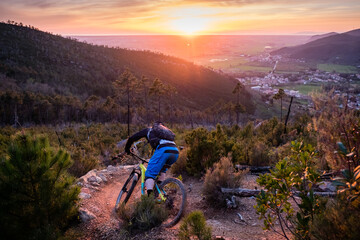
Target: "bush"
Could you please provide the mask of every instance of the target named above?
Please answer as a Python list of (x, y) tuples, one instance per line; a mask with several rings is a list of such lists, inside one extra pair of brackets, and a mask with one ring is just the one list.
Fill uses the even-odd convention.
[(75, 148), (73, 155), (72, 153), (72, 158), (74, 162), (72, 166), (69, 168), (69, 172), (74, 176), (76, 177), (80, 177), (84, 175), (91, 170), (97, 167), (98, 163), (97, 159), (91, 156), (91, 154), (86, 154), (85, 151), (80, 149), (81, 148)]
[[(267, 230), (272, 229), (279, 234), (287, 239), (289, 234), (293, 234), (296, 239), (309, 239), (309, 231), (311, 222), (316, 214), (320, 213), (324, 207), (320, 198), (314, 195), (314, 186), (320, 183), (320, 175), (314, 166), (317, 160), (315, 148), (310, 145), (305, 145), (299, 142), (292, 142), (291, 154), (287, 157), (277, 163), (275, 167), (270, 174), (261, 175), (257, 180), (258, 184), (265, 189), (256, 197), (257, 205), (254, 206), (261, 219), (264, 221), (264, 228)], [(275, 224), (277, 221), (280, 223), (281, 231), (274, 230)], [(296, 205), (299, 210), (297, 213), (292, 203)], [(294, 195), (298, 195), (300, 199), (296, 199)]]
[(68, 176), (66, 170), (71, 164), (70, 155), (61, 149), (55, 154), (51, 148), (46, 137), (32, 137), (28, 135), (18, 135), (10, 144), (8, 151), (8, 157), (2, 159), (0, 167), (0, 217), (1, 221), (0, 228), (2, 235), (5, 239), (55, 239), (59, 234), (61, 229), (68, 224), (69, 220), (77, 214), (77, 205), (79, 188), (73, 186), (74, 179)]
[(179, 156), (179, 157), (176, 162), (172, 165), (170, 169), (173, 174), (181, 174), (185, 172), (186, 172), (187, 156), (187, 150), (186, 148), (182, 150), (181, 149)]
[(270, 150), (268, 146), (264, 143), (260, 141), (256, 141), (253, 146), (249, 152), (249, 164), (253, 166), (266, 166), (270, 164), (270, 159), (269, 152)]
[(190, 133), (186, 135), (186, 142), (189, 147), (187, 154), (189, 160), (187, 163), (187, 172), (191, 175), (200, 176), (204, 173), (206, 168), (209, 167), (220, 158), (217, 142), (210, 138), (210, 134), (209, 131), (203, 128), (199, 128), (194, 130)]
[(198, 128), (187, 134), (185, 139), (186, 143), (189, 147), (187, 153), (188, 158), (187, 165), (187, 172), (191, 175), (199, 177), (205, 173), (206, 169), (212, 167), (214, 163), (218, 161), (221, 157), (226, 156), (231, 150), (235, 142), (228, 140), (228, 136), (226, 136), (221, 126), (222, 125), (217, 124), (216, 130), (210, 132), (203, 128)]
[(145, 231), (160, 225), (167, 217), (167, 212), (165, 207), (161, 204), (157, 204), (153, 196), (142, 195), (140, 201), (135, 202), (133, 205), (122, 205), (118, 210), (118, 215), (123, 221), (124, 219), (125, 227), (129, 232), (138, 231)]
[(359, 219), (360, 211), (360, 199), (358, 198), (352, 202), (347, 200), (344, 196), (338, 198), (335, 200), (329, 200), (326, 206), (325, 211), (315, 217), (310, 230), (311, 235), (311, 239), (330, 240), (345, 239), (349, 240), (353, 240), (360, 239), (360, 223)]
[(203, 193), (208, 203), (214, 206), (226, 207), (226, 195), (221, 192), (221, 187), (228, 188), (235, 188), (241, 186), (241, 182), (243, 178), (247, 171), (236, 172), (230, 159), (224, 156), (219, 162), (214, 164), (214, 170), (208, 169), (206, 174), (203, 189)]
[(212, 236), (212, 230), (210, 226), (207, 226), (205, 218), (202, 212), (200, 211), (193, 211), (186, 216), (181, 224), (180, 228), (179, 235), (178, 234), (180, 240), (187, 240), (196, 239), (193, 237), (197, 237), (197, 239), (202, 240), (211, 240)]

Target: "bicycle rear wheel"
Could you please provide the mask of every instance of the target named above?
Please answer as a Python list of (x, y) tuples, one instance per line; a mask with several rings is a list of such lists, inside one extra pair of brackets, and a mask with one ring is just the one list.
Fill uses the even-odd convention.
[(134, 190), (139, 179), (139, 177), (138, 173), (134, 172), (132, 172), (126, 181), (121, 190), (117, 198), (115, 206), (115, 210), (117, 210), (118, 209), (120, 205), (124, 204), (125, 205), (128, 201), (131, 195)]
[(184, 186), (181, 181), (175, 178), (168, 178), (161, 183), (159, 187), (165, 196), (166, 200), (164, 204), (166, 208), (168, 213), (168, 217), (167, 218), (162, 224), (163, 227), (167, 227), (168, 228), (174, 226), (180, 219), (185, 209), (186, 203), (186, 191)]

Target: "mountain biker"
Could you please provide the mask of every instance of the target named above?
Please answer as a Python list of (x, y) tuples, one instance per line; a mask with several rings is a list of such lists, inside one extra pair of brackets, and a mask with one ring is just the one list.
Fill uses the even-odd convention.
[(153, 149), (155, 150), (153, 156), (150, 158), (147, 169), (145, 173), (145, 186), (147, 190), (147, 194), (150, 195), (153, 191), (154, 186), (156, 177), (159, 175), (158, 180), (158, 184), (165, 180), (165, 175), (168, 166), (163, 165), (171, 165), (177, 161), (179, 155), (179, 151), (174, 141), (175, 135), (171, 130), (166, 127), (160, 122), (155, 122), (153, 126), (142, 130), (129, 137), (125, 147), (125, 152), (129, 155), (131, 146), (134, 142), (142, 138), (146, 138), (150, 144)]

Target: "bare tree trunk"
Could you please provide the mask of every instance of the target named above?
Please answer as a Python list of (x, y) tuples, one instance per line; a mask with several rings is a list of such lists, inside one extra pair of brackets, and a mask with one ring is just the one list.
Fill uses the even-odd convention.
[(127, 103), (128, 107), (127, 105), (128, 109), (128, 116), (127, 123), (128, 127), (127, 125), (128, 129), (128, 138), (130, 135), (130, 90), (129, 81), (128, 79), (127, 88), (127, 101), (128, 105)]
[(236, 114), (237, 115), (236, 118), (236, 123), (238, 126), (239, 122), (239, 109), (238, 108), (239, 104), (240, 92), (238, 91), (237, 99)]
[(193, 123), (192, 111), (190, 108), (190, 116), (191, 128), (193, 129), (194, 128)]
[(147, 91), (147, 89), (145, 89), (145, 102), (146, 116), (146, 122), (147, 126), (149, 123), (149, 119), (148, 106)]
[(281, 117), (280, 122), (282, 122), (282, 96), (281, 99)]
[(286, 133), (286, 128), (288, 121), (290, 113), (292, 103), (293, 99), (293, 98), (292, 96), (290, 102), (289, 106), (288, 111), (285, 122), (285, 126), (284, 133)]
[(159, 94), (158, 101), (158, 121), (161, 121), (160, 116), (161, 115), (160, 110), (160, 99), (161, 101), (160, 96)]

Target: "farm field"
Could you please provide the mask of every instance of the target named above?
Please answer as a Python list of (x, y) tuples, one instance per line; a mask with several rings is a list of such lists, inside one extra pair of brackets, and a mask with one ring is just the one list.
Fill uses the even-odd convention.
[(319, 70), (328, 72), (332, 72), (334, 71), (338, 73), (358, 73), (359, 71), (359, 69), (357, 67), (348, 65), (344, 65), (330, 64), (318, 64), (317, 67)]
[(321, 89), (321, 85), (319, 84), (283, 84), (285, 85), (277, 86), (276, 87), (277, 89), (281, 88), (291, 90), (299, 91), (299, 93), (304, 95), (308, 95), (312, 92), (320, 91)]

